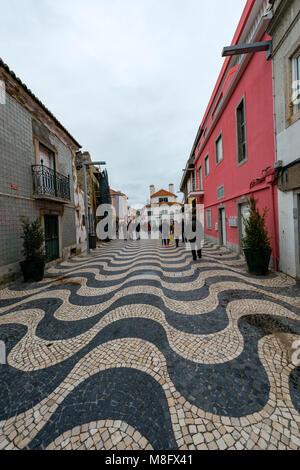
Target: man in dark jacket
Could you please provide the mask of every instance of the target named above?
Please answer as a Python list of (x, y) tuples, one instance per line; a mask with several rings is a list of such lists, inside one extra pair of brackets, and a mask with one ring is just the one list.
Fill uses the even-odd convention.
[(203, 235), (203, 227), (201, 223), (197, 219), (196, 215), (193, 214), (192, 219), (186, 224), (185, 229), (185, 237), (186, 241), (190, 244), (190, 248), (192, 253), (193, 259), (195, 262), (197, 259), (197, 255), (200, 260), (202, 257)]

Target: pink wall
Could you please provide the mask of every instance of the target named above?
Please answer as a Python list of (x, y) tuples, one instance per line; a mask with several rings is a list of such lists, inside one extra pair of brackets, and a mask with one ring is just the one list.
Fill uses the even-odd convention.
[[(220, 203), (224, 204), (226, 211), (226, 217), (237, 216), (236, 201), (241, 199), (242, 195), (248, 196), (253, 192), (255, 197), (259, 199), (259, 208), (269, 207), (268, 226), (270, 235), (277, 241), (278, 226), (277, 219), (277, 191), (274, 191), (275, 205), (275, 232), (273, 224), (273, 212), (270, 185), (263, 183), (250, 190), (250, 182), (262, 176), (262, 170), (268, 167), (274, 168), (275, 157), (272, 74), (272, 60), (267, 61), (265, 52), (254, 54), (227, 105), (220, 119), (196, 163), (197, 179), (199, 166), (202, 165), (203, 170), (204, 199), (205, 209), (212, 207), (212, 217), (213, 227), (212, 231), (205, 229), (206, 234), (218, 238), (220, 233), (214, 230), (215, 223), (218, 222), (218, 216), (217, 209)], [(236, 107), (245, 95), (248, 161), (238, 168), (237, 160), (236, 115)], [(215, 141), (221, 131), (223, 135), (223, 150), (224, 160), (216, 167), (215, 148)], [(227, 240), (231, 243), (238, 245), (238, 228), (230, 228), (227, 220)], [(210, 175), (205, 179), (204, 172), (204, 159), (208, 152), (210, 157)], [(225, 200), (217, 201), (217, 187), (225, 184)], [(266, 35), (261, 40), (271, 39)], [(276, 244), (276, 253), (278, 257), (278, 244)]]

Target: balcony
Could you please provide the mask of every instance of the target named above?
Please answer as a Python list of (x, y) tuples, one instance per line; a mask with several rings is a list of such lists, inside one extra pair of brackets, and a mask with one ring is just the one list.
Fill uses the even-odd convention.
[(203, 196), (204, 194), (204, 190), (196, 187), (196, 184), (194, 180), (188, 185), (188, 192), (187, 190), (188, 198), (188, 199)]
[(204, 196), (204, 190), (196, 189), (192, 190), (188, 193), (188, 198), (193, 198), (197, 197)]
[(43, 165), (32, 165), (33, 184), (34, 194), (36, 198), (41, 199), (55, 200), (55, 201), (64, 203), (71, 200), (70, 185), (70, 176), (67, 177), (59, 173), (54, 170)]

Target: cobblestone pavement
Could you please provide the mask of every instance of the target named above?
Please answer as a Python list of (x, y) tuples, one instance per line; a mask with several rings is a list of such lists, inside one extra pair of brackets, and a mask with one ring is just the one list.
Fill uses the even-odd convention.
[(248, 276), (243, 259), (223, 249), (207, 243), (201, 261), (193, 262), (190, 254), (182, 248), (163, 249), (158, 241), (114, 241), (87, 256), (78, 257), (49, 270), (43, 282), (34, 285), (14, 284), (0, 291), (0, 339), (7, 344), (7, 365), (0, 365), (0, 449), (183, 449), (300, 449), (300, 368), (292, 364), (293, 344), (300, 336), (300, 290), (289, 277), (273, 273), (265, 277)]

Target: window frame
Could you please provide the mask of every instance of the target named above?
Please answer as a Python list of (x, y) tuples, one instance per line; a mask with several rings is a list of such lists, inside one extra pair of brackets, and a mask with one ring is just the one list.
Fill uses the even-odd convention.
[[(207, 178), (210, 174), (210, 165), (209, 152), (204, 159), (204, 168), (205, 178)], [(208, 162), (208, 173), (207, 171), (207, 167), (206, 162)]]
[(203, 175), (202, 164), (201, 164), (198, 169), (199, 185), (199, 190), (202, 191), (203, 191), (204, 186), (203, 185)]
[(292, 125), (298, 120), (300, 119), (300, 107), (298, 111), (297, 111), (293, 102), (293, 90), (294, 68), (294, 62), (300, 55), (300, 39), (298, 39), (296, 43), (295, 42), (286, 55), (285, 60), (285, 107), (285, 127), (287, 128)]
[(212, 209), (207, 209), (206, 212), (206, 228), (207, 230), (211, 231), (213, 230), (212, 215)]
[(35, 135), (34, 136), (34, 147), (35, 161), (35, 165), (40, 165), (40, 145), (53, 154), (54, 162), (54, 168), (57, 173), (59, 171), (59, 167), (58, 162), (59, 161), (58, 156), (58, 152), (56, 148), (51, 145), (46, 141), (39, 136)]
[[(247, 135), (247, 129), (246, 108), (246, 104), (245, 93), (237, 105), (235, 109), (236, 129), (236, 134), (237, 156), (237, 166), (239, 167), (246, 163), (248, 160), (248, 156)], [(245, 141), (242, 145), (245, 143), (245, 156), (242, 160), (238, 159), (240, 158), (240, 138), (239, 131), (240, 133), (239, 125), (239, 121), (238, 114), (239, 108), (243, 103), (244, 117)]]
[[(292, 78), (291, 98), (291, 107), (293, 116), (298, 115), (300, 111), (300, 47), (296, 52), (291, 59), (291, 67), (292, 73), (291, 80)], [(294, 92), (294, 90), (293, 85), (294, 81), (298, 81), (298, 87), (297, 89), (298, 93), (297, 98), (299, 102), (298, 104), (294, 104), (293, 96)]]
[[(223, 137), (223, 131), (221, 131), (218, 135), (216, 139), (215, 140), (215, 154), (216, 166), (220, 165), (224, 160), (224, 154)], [(218, 160), (218, 145), (217, 145), (219, 140), (221, 140), (222, 144), (222, 159), (220, 160)]]

